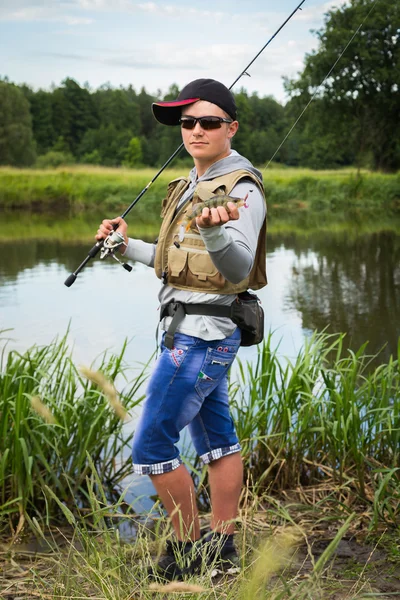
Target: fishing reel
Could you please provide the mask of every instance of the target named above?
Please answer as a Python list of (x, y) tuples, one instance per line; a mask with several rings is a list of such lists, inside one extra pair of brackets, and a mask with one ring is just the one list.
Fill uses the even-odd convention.
[(116, 260), (123, 268), (129, 272), (132, 272), (132, 267), (128, 264), (123, 262), (115, 255), (115, 251), (122, 245), (126, 245), (123, 235), (116, 231), (114, 231), (104, 239), (102, 247), (100, 253), (100, 259), (102, 260), (110, 256)]

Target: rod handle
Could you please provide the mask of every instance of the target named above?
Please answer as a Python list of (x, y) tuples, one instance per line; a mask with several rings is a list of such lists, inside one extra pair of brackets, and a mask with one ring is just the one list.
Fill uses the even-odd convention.
[(96, 243), (89, 251), (88, 253), (88, 257), (93, 258), (95, 257), (102, 247), (103, 245), (103, 240), (100, 240), (102, 241)]
[(83, 262), (79, 266), (74, 273), (71, 273), (69, 277), (65, 280), (64, 285), (70, 288), (75, 281), (79, 273), (91, 258), (95, 257), (100, 250), (103, 245), (103, 239), (95, 244), (89, 251), (87, 256)]
[(66, 280), (65, 279), (64, 285), (70, 288), (75, 281), (77, 277), (78, 276), (74, 273), (71, 273)]

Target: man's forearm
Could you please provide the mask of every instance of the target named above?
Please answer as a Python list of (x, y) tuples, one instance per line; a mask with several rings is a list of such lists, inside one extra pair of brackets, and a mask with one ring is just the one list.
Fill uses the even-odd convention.
[(234, 231), (224, 227), (215, 227), (207, 229), (199, 229), (206, 247), (215, 266), (218, 270), (226, 279), (232, 283), (238, 283), (246, 278), (249, 274), (253, 264), (254, 256), (251, 250), (243, 241), (238, 239), (234, 240), (233, 235)]
[(128, 245), (124, 253), (124, 258), (139, 262), (151, 267), (154, 267), (154, 262), (156, 245), (152, 243), (148, 243), (141, 240), (129, 238)]

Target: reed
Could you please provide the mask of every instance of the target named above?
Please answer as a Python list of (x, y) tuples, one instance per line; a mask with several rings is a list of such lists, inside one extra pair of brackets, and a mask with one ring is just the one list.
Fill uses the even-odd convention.
[[(47, 346), (34, 346), (22, 354), (16, 351), (2, 352), (0, 364), (0, 520), (6, 523), (8, 517), (12, 525), (18, 515), (21, 520), (34, 518), (50, 520), (60, 512), (54, 498), (46, 496), (45, 491), (49, 487), (59, 500), (69, 506), (79, 497), (83, 503), (86, 493), (85, 484), (89, 466), (89, 455), (102, 482), (111, 489), (119, 484), (131, 470), (126, 458), (133, 433), (126, 433), (119, 415), (108, 400), (106, 392), (80, 374), (71, 358), (66, 335)], [(126, 382), (124, 358), (126, 343), (118, 355), (103, 354), (97, 367), (110, 382), (117, 379), (123, 388), (120, 394), (120, 410), (129, 412), (143, 400), (139, 390), (146, 376), (146, 370), (141, 371), (132, 382)]]
[[(376, 528), (381, 521), (393, 526), (400, 517), (400, 384), (398, 356), (375, 368), (376, 357), (368, 356), (365, 344), (356, 353), (343, 349), (343, 336), (313, 333), (293, 360), (280, 357), (270, 334), (259, 348), (256, 362), (239, 363), (237, 378), (230, 383), (231, 406), (243, 452), (248, 484), (256, 495), (270, 491), (279, 492), (324, 484), (328, 493), (348, 494), (349, 502), (358, 501), (367, 509), (369, 527)], [(0, 516), (51, 519), (60, 512), (55, 497), (67, 507), (73, 506), (76, 498), (87, 501), (86, 477), (92, 460), (101, 483), (109, 487), (117, 487), (131, 472), (128, 450), (133, 433), (125, 431), (121, 417), (142, 401), (141, 386), (146, 376), (145, 370), (129, 383), (123, 358), (125, 346), (117, 357), (104, 354), (97, 368), (103, 375), (85, 371), (91, 382), (82, 376), (72, 361), (65, 337), (45, 347), (33, 347), (23, 354), (3, 351), (0, 368)], [(193, 460), (190, 448), (184, 460), (202, 482), (205, 475)], [(117, 398), (114, 387), (108, 381), (124, 387)]]
[(316, 485), (324, 481), (330, 481), (334, 490), (345, 484), (374, 511), (370, 515), (372, 527), (379, 519), (377, 504), (381, 507), (380, 517), (393, 525), (400, 516), (400, 390), (399, 357), (391, 357), (387, 363), (372, 369), (371, 364), (376, 357), (366, 355), (366, 344), (356, 352), (343, 350), (343, 335), (332, 336), (315, 332), (306, 342), (294, 360), (282, 360), (272, 346), (270, 335), (260, 347), (256, 363), (239, 364), (238, 381), (231, 384), (231, 398), (234, 418), (244, 450), (245, 466), (257, 493), (266, 488), (280, 490)]
[[(312, 334), (294, 359), (282, 359), (269, 334), (259, 349), (256, 363), (240, 363), (237, 379), (230, 382), (230, 394), (236, 426), (242, 443), (248, 484), (244, 489), (237, 526), (237, 543), (241, 550), (242, 572), (234, 580), (211, 581), (206, 570), (183, 585), (151, 587), (146, 566), (160, 554), (172, 528), (157, 500), (149, 513), (138, 520), (132, 505), (126, 503), (129, 486), (111, 500), (108, 486), (118, 486), (130, 471), (130, 463), (121, 455), (131, 436), (121, 429), (127, 412), (141, 401), (140, 390), (145, 371), (129, 383), (123, 358), (125, 348), (116, 356), (103, 355), (99, 366), (82, 376), (72, 361), (65, 337), (45, 347), (33, 347), (23, 354), (2, 351), (0, 374), (0, 517), (9, 524), (15, 515), (20, 520), (7, 554), (12, 560), (0, 565), (4, 570), (0, 594), (18, 593), (29, 597), (72, 600), (92, 597), (106, 600), (161, 597), (192, 598), (239, 600), (294, 600), (375, 597), (376, 583), (369, 583), (367, 565), (344, 583), (342, 561), (334, 571), (335, 552), (343, 538), (358, 539), (369, 530), (397, 528), (400, 517), (400, 480), (399, 476), (400, 422), (399, 355), (375, 368), (365, 346), (352, 353), (343, 349), (343, 335)], [(48, 551), (39, 555), (27, 569), (14, 541), (23, 528), (23, 517)], [(133, 524), (137, 536), (129, 543), (123, 540), (116, 523), (124, 519)], [(54, 520), (62, 515), (68, 526), (61, 548), (55, 535)], [(385, 568), (388, 575), (398, 559), (398, 543)], [(317, 534), (327, 541), (319, 552), (312, 546)], [(387, 549), (387, 542), (395, 546), (387, 537), (379, 543)]]

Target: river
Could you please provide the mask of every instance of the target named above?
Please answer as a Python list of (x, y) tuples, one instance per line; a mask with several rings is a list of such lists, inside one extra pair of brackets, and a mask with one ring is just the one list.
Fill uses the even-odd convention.
[[(90, 365), (106, 348), (117, 353), (126, 337), (129, 341), (126, 360), (137, 369), (152, 356), (156, 347), (155, 333), (158, 319), (157, 293), (160, 285), (152, 269), (136, 263), (129, 274), (114, 261), (93, 260), (81, 273), (71, 288), (64, 287), (64, 280), (84, 259), (91, 245), (57, 243), (53, 241), (31, 241), (0, 242), (0, 322), (1, 338), (8, 341), (7, 348), (23, 351), (33, 344), (46, 344), (69, 330), (69, 338), (74, 358), (78, 364)], [(346, 333), (346, 346), (354, 351), (367, 341), (366, 353), (375, 354), (380, 352), (378, 361), (386, 361), (390, 354), (397, 355), (400, 332), (400, 236), (388, 231), (360, 235), (351, 230), (341, 233), (285, 234), (268, 235), (267, 268), (269, 285), (259, 293), (266, 315), (266, 331), (271, 330), (281, 355), (290, 358), (296, 355), (306, 336), (316, 329)], [(149, 506), (148, 495), (153, 492), (149, 482), (135, 480), (131, 482), (146, 498), (142, 507)], [(239, 354), (242, 360), (254, 360), (256, 348), (241, 348)]]

